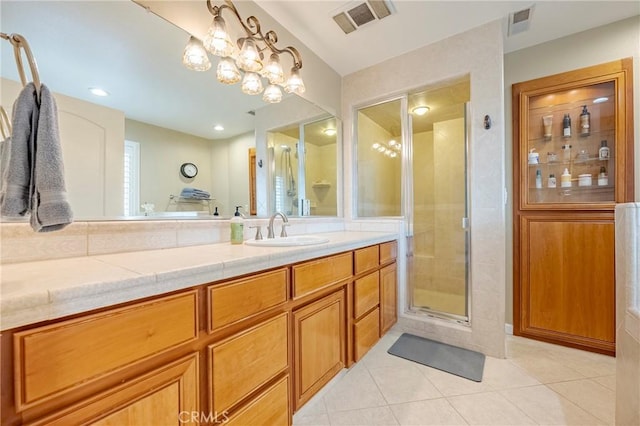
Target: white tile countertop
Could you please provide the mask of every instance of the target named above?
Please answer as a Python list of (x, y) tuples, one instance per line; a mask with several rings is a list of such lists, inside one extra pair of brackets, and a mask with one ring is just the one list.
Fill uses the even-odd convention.
[(328, 243), (316, 245), (289, 247), (265, 247), (222, 243), (185, 247), (18, 263), (2, 265), (0, 295), (0, 330), (6, 330), (43, 321), (50, 320), (130, 301), (246, 274), (396, 239), (398, 234), (390, 233), (355, 231), (341, 231), (317, 234), (329, 239)]

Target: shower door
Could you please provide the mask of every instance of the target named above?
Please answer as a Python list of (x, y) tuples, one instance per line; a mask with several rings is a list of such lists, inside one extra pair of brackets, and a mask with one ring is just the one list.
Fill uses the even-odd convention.
[(429, 124), (421, 124), (423, 117), (411, 115), (412, 141), (412, 213), (409, 217), (408, 248), (408, 274), (410, 299), (410, 309), (416, 313), (422, 313), (463, 322), (469, 321), (469, 242), (467, 152), (467, 103), (446, 105), (448, 113), (439, 117), (431, 116)]

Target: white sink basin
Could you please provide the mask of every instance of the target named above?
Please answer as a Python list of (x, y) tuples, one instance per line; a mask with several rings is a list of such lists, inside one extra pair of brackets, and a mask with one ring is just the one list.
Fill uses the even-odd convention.
[(282, 247), (295, 246), (301, 246), (321, 244), (330, 242), (328, 238), (310, 235), (302, 235), (298, 236), (277, 237), (272, 239), (267, 238), (260, 240), (255, 240), (253, 239), (245, 241), (244, 244), (248, 245), (259, 246)]

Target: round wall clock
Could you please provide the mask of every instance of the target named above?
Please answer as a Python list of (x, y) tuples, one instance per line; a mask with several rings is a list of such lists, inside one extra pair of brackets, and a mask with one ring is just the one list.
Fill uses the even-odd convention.
[(197, 175), (198, 171), (198, 170), (195, 164), (191, 163), (183, 163), (180, 168), (180, 172), (184, 177), (189, 178), (193, 178)]

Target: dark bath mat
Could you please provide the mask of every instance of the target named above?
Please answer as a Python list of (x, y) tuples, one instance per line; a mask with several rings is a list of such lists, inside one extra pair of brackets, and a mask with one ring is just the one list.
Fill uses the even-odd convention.
[(485, 355), (477, 352), (438, 342), (406, 333), (403, 333), (397, 341), (391, 346), (387, 352), (393, 355), (441, 370), (456, 375), (478, 382), (482, 381), (485, 359)]

